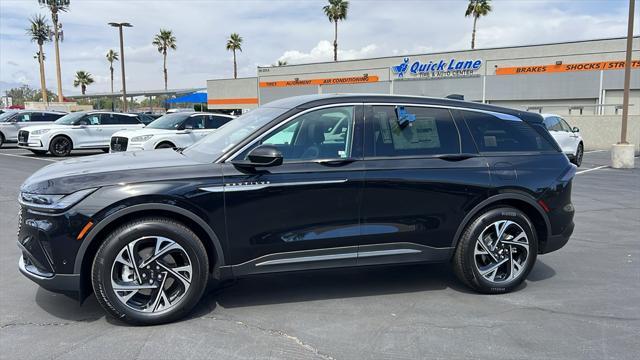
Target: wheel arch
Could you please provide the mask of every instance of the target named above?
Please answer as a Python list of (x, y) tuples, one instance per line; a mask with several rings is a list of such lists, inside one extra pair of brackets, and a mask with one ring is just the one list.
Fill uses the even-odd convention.
[(525, 213), (532, 222), (535, 228), (536, 234), (539, 244), (538, 249), (543, 248), (550, 235), (551, 227), (549, 220), (541, 206), (531, 197), (521, 194), (511, 193), (509, 194), (500, 194), (489, 197), (474, 207), (464, 218), (458, 227), (454, 237), (453, 248), (457, 247), (461, 236), (465, 229), (482, 211), (502, 205), (513, 207)]
[(176, 147), (175, 141), (174, 143), (173, 141), (166, 139), (162, 139), (155, 144), (153, 148), (156, 149), (161, 145), (166, 144), (171, 145), (171, 147)]
[(80, 299), (82, 300), (91, 293), (92, 289), (90, 272), (93, 260), (100, 246), (111, 231), (135, 217), (148, 216), (165, 216), (182, 222), (197, 234), (203, 243), (210, 261), (209, 273), (216, 273), (224, 263), (224, 255), (219, 238), (207, 223), (194, 213), (181, 207), (165, 204), (152, 203), (134, 205), (111, 214), (101, 221), (88, 233), (76, 255), (74, 266), (74, 273), (80, 274)]
[[(64, 137), (68, 138), (71, 142), (72, 150), (74, 149), (75, 140), (73, 136), (67, 133), (63, 132), (57, 132), (53, 133), (48, 136), (47, 147), (47, 151), (55, 138), (60, 137)], [(44, 142), (43, 145), (44, 147)]]

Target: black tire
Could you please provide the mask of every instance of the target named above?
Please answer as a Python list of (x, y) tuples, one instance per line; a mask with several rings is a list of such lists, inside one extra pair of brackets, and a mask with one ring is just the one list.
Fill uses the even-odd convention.
[[(535, 229), (532, 223), (523, 212), (515, 208), (506, 206), (486, 210), (476, 217), (465, 229), (457, 245), (453, 260), (454, 271), (459, 279), (470, 288), (480, 293), (493, 294), (507, 293), (518, 287), (525, 279), (535, 264), (538, 248), (538, 243)], [(477, 260), (487, 259), (492, 261), (489, 255), (475, 255), (476, 246), (480, 246), (478, 240), (485, 230), (491, 231), (489, 226), (503, 220), (510, 221), (518, 225), (509, 225), (518, 231), (523, 230), (527, 237), (528, 243), (528, 251), (526, 259), (522, 259), (522, 267), (513, 279), (509, 279), (512, 275), (500, 281), (491, 281), (483, 276), (480, 272)], [(516, 258), (524, 253), (524, 247), (515, 246), (521, 253), (515, 253)], [(502, 269), (509, 270), (511, 262), (507, 261)], [(501, 255), (495, 255), (500, 260)], [(512, 251), (510, 246), (508, 252)]]
[(102, 148), (104, 149), (100, 149), (105, 153), (109, 153), (110, 151), (110, 149), (108, 148)]
[(0, 135), (0, 148), (2, 147), (5, 141), (5, 138), (3, 134), (1, 132)]
[[(96, 297), (101, 306), (112, 316), (125, 322), (138, 325), (148, 325), (159, 324), (174, 321), (187, 315), (199, 301), (207, 285), (209, 264), (205, 249), (199, 237), (183, 224), (167, 218), (157, 217), (146, 217), (122, 225), (110, 233), (97, 252), (93, 262), (91, 273), (92, 282)], [(127, 245), (141, 238), (154, 238), (165, 237), (173, 241), (180, 246), (188, 256), (192, 269), (189, 287), (183, 293), (178, 303), (158, 312), (145, 312), (131, 308), (128, 303), (123, 303), (114, 290), (112, 283), (113, 276), (112, 272), (117, 264), (116, 258)], [(150, 276), (139, 276), (142, 281), (143, 277), (149, 279), (155, 278), (152, 272)], [(149, 268), (139, 267), (140, 274)], [(162, 269), (155, 274), (160, 276)]]
[(576, 155), (570, 161), (578, 167), (580, 167), (582, 162), (584, 152), (584, 148), (582, 143), (581, 142), (578, 146), (576, 153)]
[(46, 154), (48, 152), (45, 150), (37, 150), (29, 149), (33, 154), (41, 156)]
[(163, 142), (156, 146), (156, 149), (173, 148), (175, 147), (175, 145), (169, 142)]
[(49, 152), (53, 155), (57, 157), (65, 157), (69, 155), (73, 149), (73, 145), (72, 141), (69, 137), (62, 135), (53, 138), (50, 143), (49, 148)]

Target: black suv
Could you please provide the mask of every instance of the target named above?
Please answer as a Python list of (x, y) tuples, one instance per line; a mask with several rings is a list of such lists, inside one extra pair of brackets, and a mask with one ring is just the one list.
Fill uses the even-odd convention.
[(275, 272), (369, 265), (450, 261), (461, 282), (482, 293), (504, 293), (512, 290), (525, 280), (537, 257), (565, 246), (573, 230), (574, 211), (570, 195), (575, 170), (546, 130), (539, 114), (449, 99), (375, 95), (314, 95), (279, 100), (251, 111), (188, 148), (100, 155), (53, 164), (36, 172), (22, 186), (19, 201), (21, 205), (18, 244), (23, 253), (18, 263), (22, 273), (48, 290), (74, 294), (81, 300), (93, 291), (105, 311), (130, 323), (149, 324), (176, 320), (190, 311), (201, 297), (210, 276), (219, 279)]

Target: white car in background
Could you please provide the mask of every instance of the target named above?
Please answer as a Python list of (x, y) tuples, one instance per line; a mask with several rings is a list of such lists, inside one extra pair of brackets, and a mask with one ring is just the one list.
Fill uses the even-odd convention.
[(15, 143), (18, 139), (18, 133), (21, 129), (29, 126), (50, 124), (68, 113), (65, 112), (34, 110), (10, 110), (1, 114), (0, 115), (0, 148), (5, 143)]
[(124, 131), (119, 131), (112, 136), (110, 144), (110, 151), (114, 152), (148, 150), (152, 150), (162, 148), (185, 148), (214, 131), (221, 126), (234, 119), (234, 116), (221, 114), (215, 114), (199, 112), (177, 112), (164, 115), (146, 126), (144, 129)]
[(561, 116), (553, 114), (542, 114), (544, 121), (544, 125), (563, 151), (571, 161), (573, 163), (577, 166), (581, 165), (584, 152), (584, 142), (577, 127), (571, 127)]
[(111, 136), (118, 131), (125, 130), (142, 129), (144, 125), (136, 114), (131, 114), (102, 111), (82, 111), (68, 114), (60, 118), (53, 123), (48, 125), (26, 127), (18, 132), (18, 146), (31, 151), (36, 154), (42, 155), (48, 152), (55, 156), (61, 157), (69, 155), (72, 150), (83, 149), (100, 149), (108, 153)]

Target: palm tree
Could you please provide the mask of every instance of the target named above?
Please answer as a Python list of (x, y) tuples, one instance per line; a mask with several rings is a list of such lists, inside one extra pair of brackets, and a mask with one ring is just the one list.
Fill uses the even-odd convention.
[(490, 4), (490, 0), (469, 0), (469, 3), (465, 13), (465, 17), (471, 16), (474, 18), (471, 45), (471, 49), (475, 49), (476, 26), (477, 20), (482, 16), (486, 16), (492, 9)]
[(243, 39), (240, 35), (236, 33), (232, 33), (227, 41), (226, 48), (228, 50), (233, 51), (234, 78), (234, 79), (237, 78), (237, 68), (236, 51), (238, 51), (242, 52), (242, 47), (241, 47)]
[[(38, 60), (39, 64), (40, 62), (40, 53), (39, 51), (35, 53), (33, 57), (34, 59)], [(46, 57), (45, 53), (42, 53), (42, 61), (45, 61), (46, 59)]]
[(113, 86), (114, 77), (114, 73), (113, 62), (119, 60), (119, 56), (117, 52), (112, 49), (111, 49), (107, 52), (106, 56), (107, 60), (110, 64), (109, 69), (110, 69), (111, 83), (111, 93), (115, 92), (114, 91)]
[(284, 66), (288, 65), (288, 62), (285, 60), (278, 60), (276, 66)]
[(344, 0), (328, 0), (329, 4), (323, 7), (324, 12), (330, 22), (333, 22), (335, 26), (334, 31), (334, 61), (337, 61), (337, 51), (338, 45), (337, 41), (338, 25), (338, 21), (345, 20), (347, 16), (349, 2)]
[(51, 13), (53, 25), (54, 44), (56, 59), (56, 73), (57, 79), (58, 99), (59, 103), (64, 101), (64, 97), (62, 91), (61, 69), (60, 64), (59, 41), (61, 41), (61, 24), (58, 23), (58, 13), (62, 11), (68, 11), (70, 4), (70, 0), (37, 0), (40, 5), (49, 9)]
[(82, 94), (85, 95), (86, 89), (86, 87), (94, 82), (94, 80), (89, 72), (85, 71), (77, 71), (76, 74), (73, 84), (74, 88), (80, 86), (81, 88)]
[(164, 86), (165, 92), (167, 89), (167, 83), (168, 79), (166, 61), (167, 57), (167, 53), (168, 49), (177, 50), (176, 39), (173, 35), (171, 30), (160, 29), (160, 33), (156, 34), (153, 40), (152, 44), (157, 47), (158, 51), (163, 55), (163, 64), (164, 82)]
[(42, 96), (44, 102), (48, 102), (45, 78), (43, 43), (50, 41), (49, 37), (50, 27), (45, 17), (41, 15), (35, 15), (30, 20), (30, 26), (27, 30), (27, 34), (30, 38), (32, 42), (37, 42), (39, 50), (37, 53), (40, 70), (40, 77)]

